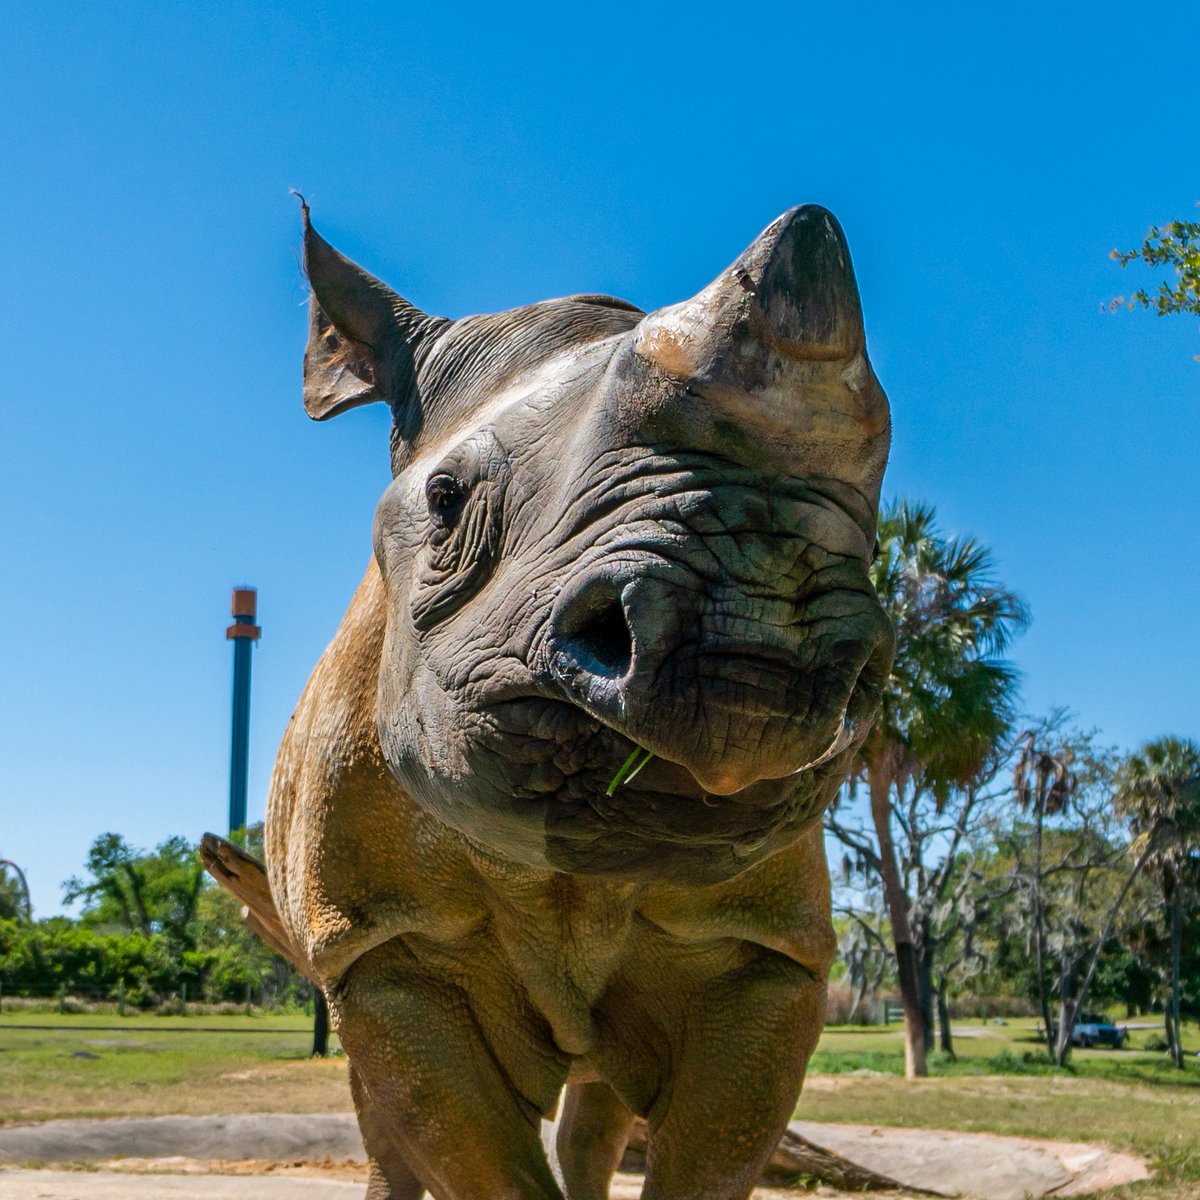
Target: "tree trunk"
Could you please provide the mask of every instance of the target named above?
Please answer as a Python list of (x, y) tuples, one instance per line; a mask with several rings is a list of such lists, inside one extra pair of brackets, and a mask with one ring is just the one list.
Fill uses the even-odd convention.
[(902, 887), (890, 826), (892, 773), (888, 768), (887, 751), (870, 762), (867, 773), (872, 815), (878, 843), (883, 889), (891, 923), (901, 998), (905, 1016), (905, 1063), (906, 1079), (928, 1076), (916, 955), (908, 914), (908, 899)]
[[(1075, 974), (1068, 960), (1064, 959), (1060, 964), (1058, 989), (1059, 999), (1059, 1015), (1053, 1043), (1053, 1062), (1060, 1067), (1066, 1066), (1071, 1056), (1073, 1030), (1077, 1014), (1081, 1008), (1083, 997), (1081, 992), (1076, 992), (1073, 986), (1075, 982)], [(1063, 954), (1069, 953), (1064, 947)]]
[(127, 862), (121, 865), (129, 884), (130, 894), (137, 921), (137, 928), (147, 937), (152, 936), (152, 928), (143, 893), (143, 879), (140, 872), (131, 864)]
[(1045, 796), (1039, 793), (1035, 827), (1035, 861), (1033, 883), (1033, 906), (1035, 955), (1039, 1003), (1042, 1017), (1046, 1049), (1051, 1061), (1056, 1062), (1056, 1048), (1045, 978), (1045, 921), (1042, 903), (1042, 851)]
[(1167, 1009), (1167, 1024), (1170, 1031), (1168, 1039), (1172, 1062), (1177, 1069), (1184, 1069), (1183, 1049), (1181, 1042), (1180, 994), (1181, 922), (1181, 888), (1175, 887), (1170, 907), (1170, 991)]
[(1072, 1032), (1079, 1006), (1078, 999), (1071, 1001), (1064, 996), (1060, 1003), (1058, 1024), (1054, 1041), (1053, 1062), (1060, 1067), (1065, 1067), (1069, 1061), (1072, 1047)]
[(951, 1026), (946, 993), (947, 987), (944, 977), (940, 982), (937, 992), (937, 1010), (940, 1034), (940, 1050), (956, 1061), (956, 1055), (953, 1047)]
[(329, 1010), (324, 993), (319, 986), (314, 985), (314, 1016), (312, 1057), (326, 1057), (328, 1053), (330, 1022)]
[(935, 990), (933, 982), (933, 965), (936, 949), (936, 941), (926, 929), (923, 934), (918, 960), (918, 978), (922, 1019), (922, 1036), (927, 1051), (935, 1044)]
[(863, 980), (854, 986), (852, 993), (853, 998), (846, 1018), (847, 1024), (853, 1025), (863, 1023), (855, 1019), (859, 1016), (859, 1010), (865, 997), (866, 981), (864, 976)]

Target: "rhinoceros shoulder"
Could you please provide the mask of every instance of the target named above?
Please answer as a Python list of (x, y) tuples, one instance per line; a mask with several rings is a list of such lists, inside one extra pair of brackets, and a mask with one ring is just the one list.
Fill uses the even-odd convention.
[(382, 757), (375, 721), (377, 681), (385, 625), (384, 584), (372, 561), (335, 636), (311, 676), (280, 746), (268, 801), (267, 854), (272, 893), (283, 924), (321, 978), (331, 982), (368, 949), (394, 937), (414, 933), (454, 940), (486, 920), (486, 909), (460, 837), (424, 812), (393, 778)]

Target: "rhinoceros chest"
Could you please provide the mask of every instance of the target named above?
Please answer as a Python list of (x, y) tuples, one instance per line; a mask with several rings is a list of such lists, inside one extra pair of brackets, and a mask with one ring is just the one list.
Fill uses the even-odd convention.
[(664, 999), (688, 992), (698, 981), (729, 970), (740, 962), (746, 945), (739, 939), (705, 933), (694, 939), (665, 930), (642, 913), (643, 888), (558, 875), (538, 880), (489, 880), (484, 892), (487, 917), (466, 937), (424, 943), (425, 960), (439, 973), (448, 972), (469, 997), (472, 1010), (493, 1046), (511, 1048), (527, 1039), (570, 1060), (586, 1059), (597, 1045), (597, 1013), (612, 1012), (611, 997), (630, 987), (662, 993)]
[(594, 1042), (593, 1010), (628, 955), (634, 936), (635, 889), (629, 885), (583, 881), (556, 875), (531, 886), (493, 890), (489, 898), (490, 918), (487, 931), (499, 969), (511, 978), (535, 1014), (547, 1024), (555, 1045), (569, 1057), (586, 1054)]

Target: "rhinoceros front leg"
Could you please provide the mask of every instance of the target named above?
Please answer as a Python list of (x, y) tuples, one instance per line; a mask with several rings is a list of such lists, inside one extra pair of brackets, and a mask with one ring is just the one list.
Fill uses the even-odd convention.
[(350, 1067), (350, 1086), (364, 1143), (368, 1153), (370, 1174), (365, 1200), (420, 1200), (425, 1194), (424, 1186), (409, 1167), (400, 1150), (391, 1137), (385, 1114), (374, 1105), (355, 1069)]
[(765, 950), (747, 965), (707, 983), (684, 1004), (665, 1033), (672, 1049), (664, 1088), (648, 1113), (649, 1143), (643, 1200), (742, 1200), (749, 1195), (793, 1114), (806, 1063), (824, 1023), (826, 981), (784, 956)]
[(437, 1200), (564, 1200), (545, 1158), (539, 1131), (541, 1113), (512, 1086), (482, 1035), (462, 991), (451, 982), (424, 973), (407, 948), (393, 940), (358, 959), (331, 995), (331, 1010), (340, 1039), (370, 1103), (372, 1138), (378, 1148), (390, 1145)]
[(570, 1085), (566, 1090), (556, 1142), (558, 1159), (569, 1200), (607, 1200), (611, 1178), (619, 1164), (635, 1117), (607, 1084), (599, 1082)]

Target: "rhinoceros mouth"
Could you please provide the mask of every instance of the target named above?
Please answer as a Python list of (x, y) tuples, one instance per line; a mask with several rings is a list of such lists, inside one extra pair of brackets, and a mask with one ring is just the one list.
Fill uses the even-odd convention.
[(817, 821), (845, 775), (850, 754), (864, 732), (861, 719), (843, 719), (837, 734), (817, 759), (784, 776), (757, 780), (725, 795), (707, 790), (684, 765), (656, 756), (630, 781), (610, 789), (613, 776), (631, 748), (629, 739), (567, 701), (539, 696), (522, 696), (501, 701), (488, 707), (472, 737), (473, 749), (489, 761), (476, 763), (487, 777), (503, 776), (514, 815), (541, 829), (550, 864), (573, 873), (704, 881), (727, 879), (787, 843)]
[[(711, 807), (721, 802), (744, 803), (756, 783), (780, 783), (823, 767), (861, 741), (866, 728), (860, 692), (867, 689), (857, 689), (833, 724), (833, 731), (821, 751), (810, 760), (777, 775), (749, 782), (745, 787), (719, 793), (711, 792), (686, 764), (674, 760), (670, 754), (634, 742), (624, 733), (572, 702), (539, 694), (514, 696), (493, 702), (478, 715), (471, 741), (513, 766), (513, 776), (520, 776), (522, 767), (541, 767), (540, 776), (544, 781), (552, 769), (567, 779), (587, 775), (608, 796), (620, 789), (638, 791), (656, 790), (683, 800), (695, 800)], [(765, 724), (777, 724), (790, 718), (784, 709), (767, 712), (741, 695), (731, 694), (727, 702), (717, 696), (707, 713), (751, 714)], [(620, 765), (635, 750), (650, 755), (645, 765), (628, 782), (618, 778)], [(543, 796), (551, 789), (536, 784), (517, 785), (518, 795)]]
[(786, 845), (818, 821), (844, 775), (844, 764), (834, 760), (784, 778), (760, 780), (730, 795), (711, 795), (680, 765), (655, 758), (634, 780), (608, 794), (604, 772), (584, 772), (543, 811), (546, 861), (559, 869), (576, 873), (692, 883), (713, 883), (732, 877)]

